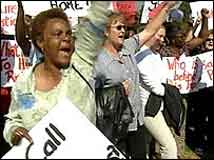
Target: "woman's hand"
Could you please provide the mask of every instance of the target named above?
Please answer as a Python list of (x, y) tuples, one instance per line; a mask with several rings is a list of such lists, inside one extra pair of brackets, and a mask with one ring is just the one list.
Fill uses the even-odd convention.
[(122, 82), (123, 85), (125, 89), (125, 95), (127, 95), (128, 97), (129, 91), (130, 81), (128, 80), (126, 80)]
[(165, 1), (166, 5), (169, 9), (173, 9), (173, 6), (174, 8), (177, 3), (178, 5), (178, 2), (176, 1)]
[(17, 145), (24, 136), (31, 144), (33, 142), (31, 137), (28, 133), (28, 129), (27, 131), (26, 129), (22, 127), (19, 127), (15, 129), (13, 134), (12, 135), (12, 140), (11, 141), (13, 145)]

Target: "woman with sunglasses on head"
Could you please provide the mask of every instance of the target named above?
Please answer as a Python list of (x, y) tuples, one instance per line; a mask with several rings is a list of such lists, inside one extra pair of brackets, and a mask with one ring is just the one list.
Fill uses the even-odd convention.
[(164, 21), (170, 9), (175, 5), (176, 1), (167, 1), (164, 6), (157, 16), (147, 25), (143, 31), (125, 40), (126, 24), (126, 19), (122, 15), (118, 13), (114, 13), (110, 15), (105, 28), (104, 34), (106, 38), (104, 41), (103, 46), (99, 52), (95, 65), (94, 72), (94, 78), (100, 77), (104, 77), (108, 81), (108, 85), (114, 85), (118, 83), (122, 83), (124, 87), (132, 108), (134, 115), (133, 121), (129, 124), (128, 131), (127, 146), (122, 148), (123, 152), (124, 151), (133, 158), (145, 158), (143, 151), (143, 134), (142, 130), (144, 111), (141, 104), (139, 87), (140, 85), (139, 72), (134, 56), (138, 49), (155, 34)]

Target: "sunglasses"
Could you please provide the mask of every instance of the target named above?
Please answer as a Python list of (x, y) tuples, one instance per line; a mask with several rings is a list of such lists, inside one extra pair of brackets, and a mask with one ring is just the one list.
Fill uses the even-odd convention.
[(213, 38), (209, 38), (207, 39), (205, 40), (207, 41), (213, 41)]
[(124, 25), (119, 25), (117, 26), (113, 26), (119, 31), (123, 30), (121, 29), (123, 28), (126, 32), (127, 27)]

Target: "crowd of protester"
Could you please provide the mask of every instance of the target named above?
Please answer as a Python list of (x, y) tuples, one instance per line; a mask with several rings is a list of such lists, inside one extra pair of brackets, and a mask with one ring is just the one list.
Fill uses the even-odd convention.
[[(21, 1), (17, 1), (18, 9), (15, 31), (16, 40), (23, 53), (28, 59), (27, 63), (30, 67), (18, 79), (12, 88), (1, 88), (1, 97), (5, 106), (1, 108), (1, 135), (0, 140), (2, 154), (6, 153), (13, 145), (17, 145), (23, 136), (31, 142), (33, 141), (28, 132), (32, 128), (47, 114), (49, 110), (57, 104), (61, 97), (67, 96), (80, 110), (108, 139), (112, 141), (127, 158), (152, 158), (155, 153), (160, 155), (161, 159), (175, 159), (184, 157), (185, 147), (189, 146), (201, 157), (208, 157), (208, 106), (204, 106), (203, 100), (211, 101), (213, 87), (205, 88), (195, 92), (181, 95), (176, 87), (168, 83), (166, 76), (166, 69), (162, 62), (162, 57), (169, 57), (192, 56), (213, 50), (213, 30), (208, 30), (208, 17), (209, 11), (205, 8), (200, 11), (201, 15), (195, 23), (189, 19), (184, 21), (180, 12), (179, 17), (172, 10), (177, 1), (163, 2), (159, 12), (149, 17), (148, 23), (139, 25), (139, 15), (135, 14), (134, 22), (127, 24), (126, 17), (122, 14), (99, 9), (101, 20), (97, 21), (93, 17), (96, 13), (96, 7), (103, 5), (108, 2), (95, 2), (90, 17), (84, 18), (75, 30), (75, 34), (72, 31), (74, 26), (71, 26), (67, 16), (62, 9), (56, 8), (47, 10), (40, 13), (33, 18), (25, 14)], [(113, 130), (114, 114), (110, 111), (111, 107), (121, 107), (123, 103), (120, 116), (122, 125), (123, 136)], [(108, 101), (119, 97), (111, 97), (115, 94), (108, 95), (109, 89), (115, 91), (116, 86), (120, 86), (116, 92), (121, 93), (122, 100), (115, 106), (115, 100)], [(198, 36), (193, 35), (200, 23), (201, 27)], [(92, 46), (86, 53), (82, 48), (87, 49), (87, 42)], [(160, 147), (154, 148), (153, 142), (158, 143)], [(168, 15), (171, 19), (166, 21)]]

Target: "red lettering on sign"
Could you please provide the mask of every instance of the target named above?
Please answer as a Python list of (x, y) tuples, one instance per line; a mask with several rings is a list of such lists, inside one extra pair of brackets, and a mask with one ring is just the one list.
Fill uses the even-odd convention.
[(185, 70), (186, 67), (186, 63), (185, 62), (181, 62), (180, 65), (180, 69)]
[(169, 70), (174, 70), (176, 67), (176, 58), (174, 58), (172, 62), (173, 63), (169, 63), (171, 62), (168, 58), (167, 61)]
[(16, 43), (13, 45), (11, 45), (10, 41), (3, 41), (1, 47), (1, 52), (2, 56), (7, 57), (12, 57), (10, 56), (16, 57), (14, 56), (19, 57), (22, 55), (18, 53), (18, 45)]
[(213, 80), (213, 69), (209, 69), (211, 70), (207, 70), (207, 72), (209, 76), (210, 80)]
[(16, 14), (17, 10), (17, 5), (5, 5), (5, 6), (1, 8), (1, 13), (9, 14), (14, 13), (12, 14)]
[(137, 6), (136, 1), (114, 1), (112, 2), (113, 6), (113, 10), (123, 14), (126, 18), (128, 23), (130, 24), (134, 24), (136, 20), (136, 18), (135, 18), (137, 14)]
[(15, 18), (6, 16), (6, 17), (1, 19), (1, 27), (4, 27), (2, 28), (7, 27), (15, 26), (16, 20)]
[(5, 73), (7, 77), (7, 81), (8, 83), (10, 79), (14, 80), (12, 81), (15, 82), (17, 78), (14, 74), (13, 70), (9, 70), (6, 72)]
[(209, 62), (205, 65), (205, 69), (209, 68), (213, 68), (213, 62)]
[(174, 79), (175, 80), (184, 81), (182, 80), (188, 81), (192, 81), (192, 79), (193, 75), (191, 73), (184, 71), (183, 74), (175, 74)]
[(19, 69), (22, 70), (26, 69), (27, 67), (25, 60), (25, 59), (26, 58), (22, 57), (17, 58), (19, 59)]
[(137, 11), (137, 8), (136, 1), (115, 1), (111, 2), (113, 3), (113, 9), (116, 11), (120, 11), (118, 12), (129, 14)]

